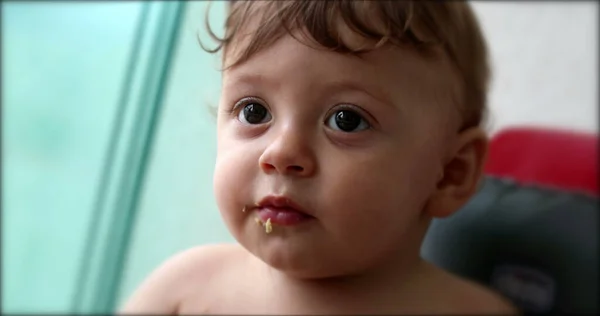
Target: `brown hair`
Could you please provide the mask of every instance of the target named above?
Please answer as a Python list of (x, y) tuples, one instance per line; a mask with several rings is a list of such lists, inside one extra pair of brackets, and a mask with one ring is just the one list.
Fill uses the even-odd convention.
[[(439, 56), (439, 51), (447, 57), (458, 74), (461, 81), (461, 94), (458, 98), (460, 109), (463, 113), (462, 129), (479, 125), (484, 118), (490, 73), (486, 43), (478, 22), (470, 5), (464, 1), (392, 0), (326, 0), (278, 1), (237, 0), (230, 2), (229, 14), (225, 24), (225, 34), (222, 39), (215, 35), (208, 24), (208, 9), (206, 22), (209, 34), (219, 44), (213, 49), (208, 49), (201, 44), (204, 50), (214, 53), (224, 49), (223, 62), (229, 61), (227, 68), (241, 64), (258, 52), (272, 44), (283, 36), (302, 29), (307, 37), (323, 48), (337, 52), (357, 55), (387, 44), (410, 47), (424, 56)], [(366, 49), (351, 47), (340, 39), (338, 21), (360, 36), (377, 44)], [(233, 57), (229, 52), (230, 45), (242, 37), (246, 40), (245, 44)]]

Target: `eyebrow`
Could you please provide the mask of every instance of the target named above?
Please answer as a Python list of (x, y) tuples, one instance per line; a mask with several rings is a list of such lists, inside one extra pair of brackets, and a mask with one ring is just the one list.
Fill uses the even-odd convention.
[(242, 84), (253, 85), (256, 83), (264, 84), (269, 86), (273, 84), (274, 83), (270, 80), (264, 75), (256, 73), (257, 74), (245, 74), (234, 76), (229, 80), (228, 81), (229, 85), (237, 85)]
[(372, 87), (365, 88), (363, 84), (351, 81), (336, 81), (328, 84), (326, 90), (329, 91), (341, 92), (344, 91), (357, 91), (365, 94), (387, 106), (393, 107), (391, 100), (388, 95), (379, 90)]
[[(338, 93), (346, 91), (355, 91), (363, 93), (385, 105), (390, 107), (394, 107), (389, 96), (381, 91), (372, 87), (365, 88), (364, 84), (358, 82), (346, 80), (340, 80), (325, 83), (323, 91), (329, 94)], [(266, 75), (256, 73), (254, 74), (244, 74), (233, 77), (230, 81), (231, 85), (247, 84), (252, 85), (257, 83), (266, 85), (274, 88), (283, 83), (271, 80)]]

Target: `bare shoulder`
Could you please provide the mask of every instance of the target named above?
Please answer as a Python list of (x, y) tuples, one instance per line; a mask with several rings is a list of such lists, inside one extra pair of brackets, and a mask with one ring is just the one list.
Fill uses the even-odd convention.
[(462, 298), (460, 301), (465, 302), (464, 306), (460, 306), (467, 313), (473, 314), (500, 315), (519, 315), (520, 313), (518, 309), (509, 301), (500, 295), (491, 290), (479, 285), (471, 284), (471, 286), (461, 293)]
[(121, 310), (121, 314), (142, 314), (146, 313), (159, 314), (176, 314), (182, 299), (187, 296), (189, 292), (195, 290), (199, 284), (210, 287), (207, 283), (222, 271), (226, 269), (227, 264), (233, 262), (245, 252), (239, 245), (231, 244), (220, 244), (195, 247), (181, 252), (168, 259), (154, 271), (150, 275), (139, 287)]
[(429, 286), (434, 289), (448, 289), (440, 292), (434, 290), (434, 293), (439, 293), (436, 300), (439, 300), (438, 312), (446, 314), (462, 314), (493, 315), (516, 315), (520, 314), (519, 310), (508, 300), (491, 289), (477, 283), (455, 275), (433, 265), (428, 265), (431, 276)]
[(496, 315), (519, 315), (520, 312), (510, 301), (494, 291), (480, 284), (456, 277), (455, 284), (454, 298), (457, 305), (455, 306), (461, 314)]

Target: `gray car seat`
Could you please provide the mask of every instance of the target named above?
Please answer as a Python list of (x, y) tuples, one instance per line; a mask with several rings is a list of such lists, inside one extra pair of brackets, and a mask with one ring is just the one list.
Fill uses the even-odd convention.
[(598, 218), (598, 198), (593, 196), (517, 184), (511, 181), (488, 177), (479, 192), (466, 206), (449, 218), (434, 220), (422, 246), (421, 253), (425, 259), (449, 271), (493, 288), (514, 302), (526, 314), (534, 315), (575, 314), (598, 314)]

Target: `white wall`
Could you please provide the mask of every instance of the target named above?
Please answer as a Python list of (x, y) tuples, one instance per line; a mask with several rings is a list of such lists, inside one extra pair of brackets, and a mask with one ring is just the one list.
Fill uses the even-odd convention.
[(493, 63), (494, 77), (490, 97), (490, 127), (492, 132), (513, 124), (530, 124), (563, 127), (587, 131), (598, 131), (598, 98), (598, 3), (594, 1), (580, 2), (537, 2), (474, 2), (473, 4), (487, 37)]

